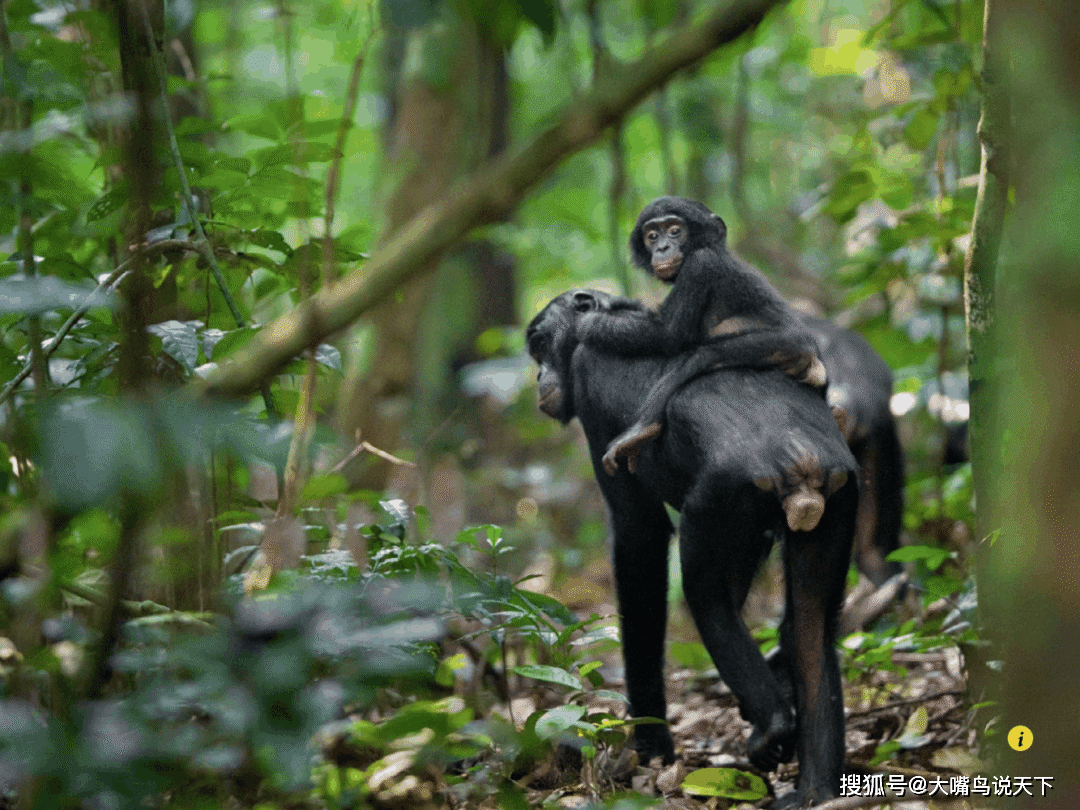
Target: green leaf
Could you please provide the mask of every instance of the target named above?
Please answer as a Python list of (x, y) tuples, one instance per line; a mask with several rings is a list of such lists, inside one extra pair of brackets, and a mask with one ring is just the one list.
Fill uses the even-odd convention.
[(875, 197), (877, 192), (877, 186), (869, 172), (863, 169), (848, 171), (835, 182), (831, 190), (829, 200), (825, 207), (826, 211), (839, 221), (847, 221), (853, 217), (859, 205)]
[(926, 566), (932, 571), (940, 567), (945, 560), (953, 556), (949, 550), (934, 546), (924, 545), (908, 545), (895, 550), (888, 555), (886, 559), (893, 562), (911, 562), (921, 560), (925, 561)]
[(551, 739), (564, 733), (574, 726), (584, 715), (586, 710), (584, 706), (572, 705), (565, 705), (546, 712), (537, 719), (535, 726), (535, 732), (541, 739)]
[(123, 206), (127, 197), (127, 189), (122, 183), (104, 193), (87, 209), (87, 219), (91, 222), (99, 221)]
[(673, 642), (669, 648), (669, 653), (674, 661), (681, 666), (691, 669), (697, 672), (701, 672), (713, 669), (714, 665), (712, 660), (704, 646), (697, 642)]
[(193, 372), (198, 363), (198, 348), (197, 327), (201, 326), (201, 322), (197, 321), (180, 322), (175, 320), (170, 320), (165, 322), (148, 326), (147, 331), (161, 338), (163, 350), (189, 372)]
[(219, 361), (240, 348), (250, 341), (258, 331), (258, 327), (247, 326), (226, 332), (213, 346), (212, 360)]
[(236, 116), (224, 122), (222, 129), (226, 131), (238, 131), (276, 141), (280, 140), (284, 134), (276, 122), (274, 118), (264, 113), (253, 114)]
[(304, 503), (319, 502), (329, 497), (347, 492), (349, 487), (343, 476), (339, 474), (328, 473), (313, 476), (304, 484), (299, 502)]
[(755, 802), (763, 798), (769, 793), (763, 779), (756, 775), (731, 768), (702, 768), (691, 772), (684, 779), (682, 785), (683, 792), (701, 796), (715, 796), (734, 800)]
[(558, 667), (543, 665), (521, 665), (513, 668), (516, 674), (533, 679), (557, 684), (580, 691), (584, 690), (584, 684), (578, 677), (567, 671)]
[(928, 107), (924, 107), (914, 114), (903, 131), (905, 141), (909, 147), (915, 151), (924, 151), (936, 132), (939, 115)]
[[(623, 694), (612, 690), (600, 689), (592, 691), (591, 695), (598, 699), (608, 700), (628, 703), (628, 698)], [(625, 723), (620, 723), (621, 725)]]

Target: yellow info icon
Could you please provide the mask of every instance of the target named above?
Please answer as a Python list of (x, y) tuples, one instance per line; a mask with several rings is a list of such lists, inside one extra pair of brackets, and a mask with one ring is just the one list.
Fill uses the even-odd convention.
[(1033, 740), (1033, 734), (1029, 728), (1025, 726), (1019, 725), (1014, 727), (1008, 732), (1007, 741), (1010, 747), (1017, 751), (1024, 751), (1031, 747)]

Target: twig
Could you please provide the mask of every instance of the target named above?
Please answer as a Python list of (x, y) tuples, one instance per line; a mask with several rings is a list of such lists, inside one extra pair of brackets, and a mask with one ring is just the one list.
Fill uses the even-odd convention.
[(847, 715), (847, 720), (858, 717), (870, 715), (891, 710), (902, 706), (927, 702), (941, 697), (950, 696), (963, 696), (966, 692), (961, 689), (947, 689), (926, 695), (893, 701), (883, 706), (852, 712)]
[(354, 447), (352, 451), (334, 466), (331, 471), (333, 473), (338, 473), (345, 468), (347, 464), (364, 452), (377, 456), (395, 465), (412, 468), (416, 468), (417, 464), (413, 462), (398, 458), (387, 452), (375, 447), (366, 441), (361, 441)]

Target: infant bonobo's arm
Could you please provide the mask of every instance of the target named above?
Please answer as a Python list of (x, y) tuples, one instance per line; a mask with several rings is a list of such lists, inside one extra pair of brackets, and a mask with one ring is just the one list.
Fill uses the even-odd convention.
[[(604, 469), (613, 476), (618, 469), (618, 457), (626, 457), (629, 471), (635, 472), (641, 445), (659, 435), (667, 402), (683, 385), (704, 373), (729, 368), (781, 369), (790, 376), (815, 387), (823, 388), (827, 380), (824, 367), (817, 355), (818, 348), (813, 336), (804, 328), (759, 328), (746, 331), (724, 333), (721, 327), (738, 319), (730, 319), (717, 328), (719, 335), (686, 354), (653, 385), (641, 406), (635, 423), (610, 443), (603, 458)], [(728, 327), (733, 328), (747, 323), (742, 322)]]
[(701, 344), (707, 332), (704, 322), (711, 301), (707, 284), (703, 283), (700, 273), (688, 266), (682, 271), (672, 287), (659, 312), (646, 309), (623, 309), (611, 313), (598, 312), (585, 315), (579, 327), (579, 335), (584, 343), (594, 349), (623, 356), (637, 356), (654, 355), (671, 356)]

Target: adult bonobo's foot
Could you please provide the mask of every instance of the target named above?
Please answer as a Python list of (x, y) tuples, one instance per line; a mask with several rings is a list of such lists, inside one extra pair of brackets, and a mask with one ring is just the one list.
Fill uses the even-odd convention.
[(614, 476), (618, 469), (618, 460), (621, 456), (626, 458), (628, 471), (632, 474), (636, 472), (638, 460), (642, 445), (655, 438), (661, 432), (662, 426), (658, 421), (647, 425), (636, 424), (621, 434), (610, 443), (603, 457), (602, 462), (605, 470), (610, 476)]
[(766, 728), (755, 727), (747, 743), (748, 757), (754, 767), (766, 772), (774, 770), (780, 763), (788, 762), (793, 758), (796, 738), (796, 724), (791, 711), (787, 709), (779, 709), (774, 711)]
[(642, 765), (646, 765), (656, 757), (660, 757), (664, 764), (672, 764), (676, 759), (673, 739), (666, 723), (644, 723), (634, 727), (633, 745), (639, 756), (639, 760)]

